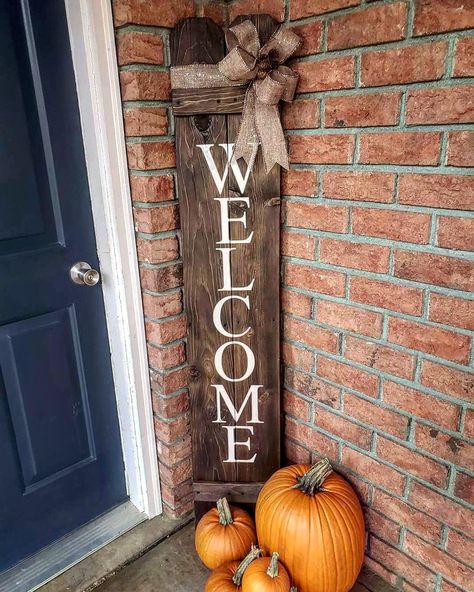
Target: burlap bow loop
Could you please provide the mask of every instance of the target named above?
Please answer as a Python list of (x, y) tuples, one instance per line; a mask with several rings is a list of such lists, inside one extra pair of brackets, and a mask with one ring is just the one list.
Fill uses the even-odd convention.
[(235, 145), (234, 155), (236, 159), (243, 157), (248, 164), (255, 155), (255, 144), (261, 144), (265, 168), (267, 174), (278, 162), (283, 168), (289, 169), (287, 149), (278, 108), (280, 100), (289, 102), (293, 100), (298, 80), (298, 74), (282, 64), (297, 50), (301, 43), (300, 37), (289, 28), (280, 27), (262, 47), (256, 27), (249, 19), (224, 31), (228, 53), (216, 66), (198, 64), (171, 68), (171, 80), (173, 88), (192, 88), (192, 84), (201, 88), (222, 86), (248, 85), (245, 98), (241, 124)]

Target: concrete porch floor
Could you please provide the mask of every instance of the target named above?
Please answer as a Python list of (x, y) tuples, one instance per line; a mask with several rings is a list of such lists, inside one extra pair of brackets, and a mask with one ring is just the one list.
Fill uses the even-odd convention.
[[(93, 592), (203, 592), (209, 572), (200, 562), (194, 550), (194, 525), (190, 524), (177, 532), (132, 563), (126, 566), (115, 575), (96, 588)], [(394, 588), (385, 583), (377, 576), (364, 570), (359, 581), (351, 592), (397, 592)]]

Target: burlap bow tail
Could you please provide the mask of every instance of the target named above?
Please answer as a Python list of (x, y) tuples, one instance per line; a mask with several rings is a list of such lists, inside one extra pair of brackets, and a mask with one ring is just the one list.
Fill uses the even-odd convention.
[(245, 20), (240, 24), (225, 30), (228, 54), (216, 65), (195, 64), (191, 66), (180, 66), (172, 68), (171, 76), (173, 88), (214, 87), (248, 85), (245, 98), (241, 124), (236, 142), (234, 153), (235, 158), (244, 158), (249, 164), (255, 152), (254, 145), (261, 144), (265, 168), (267, 174), (278, 162), (283, 168), (289, 169), (287, 149), (279, 115), (278, 104), (280, 100), (289, 102), (293, 100), (298, 80), (298, 74), (282, 64), (294, 53), (301, 43), (299, 36), (290, 29), (280, 27), (265, 45), (261, 48), (258, 32), (251, 20)]

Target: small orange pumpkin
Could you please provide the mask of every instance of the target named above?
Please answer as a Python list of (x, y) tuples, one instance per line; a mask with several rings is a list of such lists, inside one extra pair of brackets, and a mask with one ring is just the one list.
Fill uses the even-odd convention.
[(197, 526), (195, 534), (195, 545), (198, 556), (207, 567), (212, 570), (232, 561), (239, 561), (243, 559), (251, 546), (257, 543), (257, 539), (254, 521), (246, 511), (236, 507), (230, 507), (226, 499), (222, 498), (217, 503), (217, 507), (210, 510), (202, 517)]
[(253, 560), (259, 557), (261, 552), (258, 547), (252, 546), (251, 550), (241, 562), (235, 561), (222, 566), (214, 570), (209, 577), (205, 586), (204, 592), (242, 592), (241, 584), (244, 573)]
[(263, 557), (253, 561), (245, 571), (242, 582), (242, 592), (290, 592), (290, 579), (288, 573), (284, 567), (278, 560), (279, 556), (275, 551), (271, 557)]
[(323, 459), (311, 467), (307, 465), (296, 465), (280, 469), (269, 479), (260, 492), (256, 507), (256, 520), (259, 542), (263, 552), (277, 551), (299, 592), (348, 592), (355, 583), (363, 562), (365, 537), (364, 521), (360, 503), (354, 490), (342, 476), (335, 473), (327, 459)]

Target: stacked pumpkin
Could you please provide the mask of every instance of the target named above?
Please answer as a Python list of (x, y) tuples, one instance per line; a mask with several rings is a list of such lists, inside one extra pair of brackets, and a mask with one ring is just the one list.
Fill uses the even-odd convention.
[(218, 500), (216, 507), (204, 515), (197, 527), (195, 536), (197, 553), (205, 565), (213, 570), (206, 584), (205, 592), (348, 592), (354, 584), (361, 569), (364, 553), (364, 521), (361, 507), (355, 491), (342, 476), (334, 472), (328, 460), (324, 458), (312, 467), (308, 465), (295, 465), (281, 469), (270, 478), (260, 492), (256, 507), (256, 526), (249, 514), (240, 508), (230, 506), (225, 499)]

